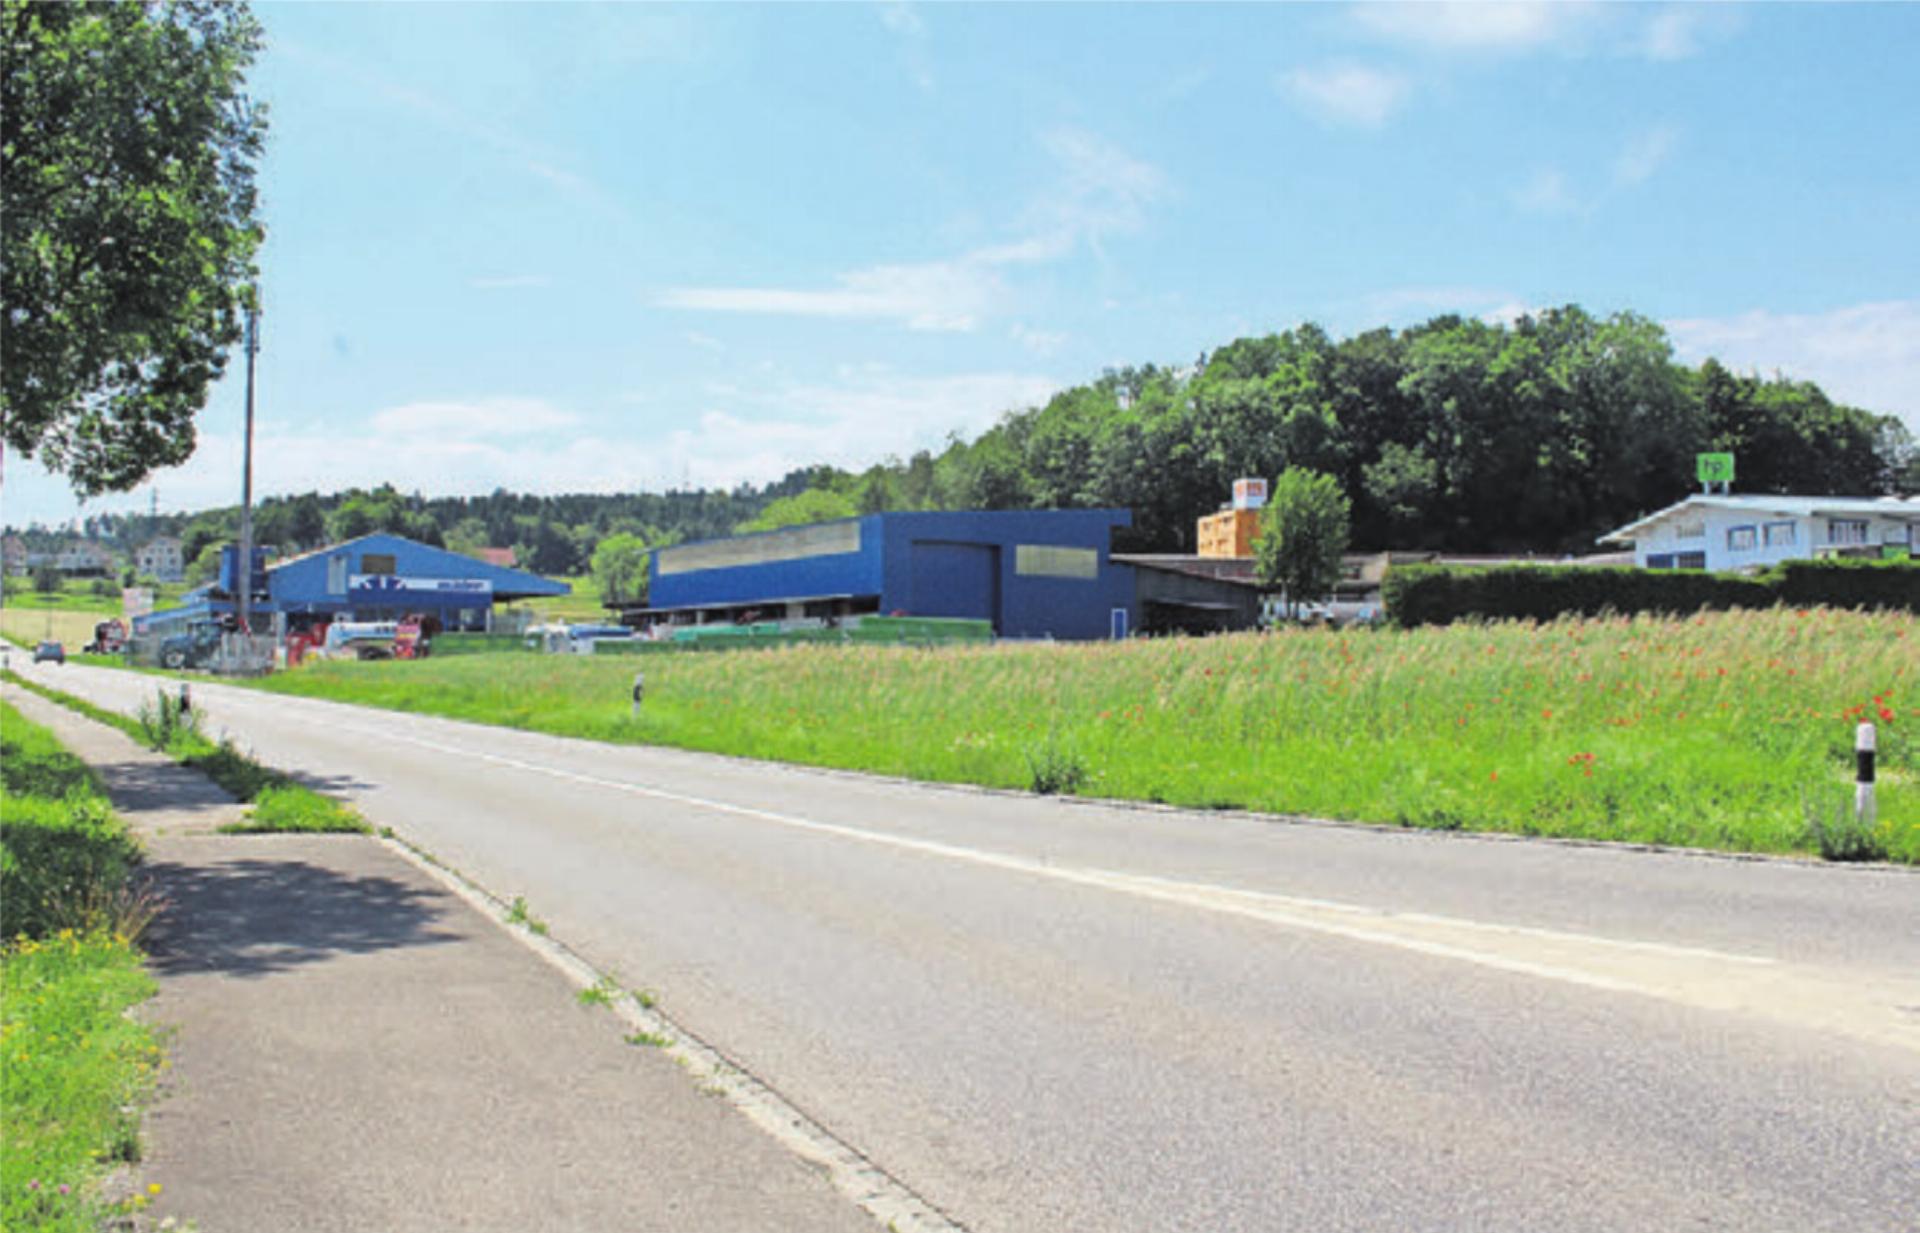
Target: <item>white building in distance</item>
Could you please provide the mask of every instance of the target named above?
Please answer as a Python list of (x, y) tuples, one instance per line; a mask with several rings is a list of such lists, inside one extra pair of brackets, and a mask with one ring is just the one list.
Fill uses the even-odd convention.
[(174, 583), (184, 581), (183, 545), (179, 539), (167, 536), (159, 536), (137, 549), (134, 555), (134, 568), (136, 575), (152, 577), (163, 583)]
[(1902, 555), (1920, 550), (1920, 498), (1811, 496), (1744, 494), (1697, 494), (1600, 537), (1601, 544), (1632, 544), (1636, 566), (1653, 569), (1735, 570), (1764, 568), (1786, 560), (1834, 555), (1863, 556)]

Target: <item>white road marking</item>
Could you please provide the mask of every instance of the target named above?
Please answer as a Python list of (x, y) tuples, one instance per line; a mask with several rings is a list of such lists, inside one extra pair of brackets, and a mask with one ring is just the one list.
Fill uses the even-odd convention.
[(1920, 1051), (1920, 1022), (1900, 1008), (1920, 1002), (1920, 980), (1887, 981), (1871, 987), (1806, 965), (1788, 965), (1763, 956), (1387, 909), (1337, 901), (1284, 895), (1114, 870), (1058, 865), (1014, 854), (871, 830), (556, 767), (397, 732), (344, 722), (339, 726), (366, 736), (593, 787), (774, 824), (790, 829), (1182, 906), (1608, 992), (1641, 995), (1702, 1009), (1757, 1015), (1804, 1029), (1842, 1033), (1867, 1042)]

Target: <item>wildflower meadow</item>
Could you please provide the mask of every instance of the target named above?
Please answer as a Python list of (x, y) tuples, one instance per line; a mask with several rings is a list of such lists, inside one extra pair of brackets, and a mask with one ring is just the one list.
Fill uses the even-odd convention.
[(1459, 626), (1411, 631), (1302, 629), (1263, 634), (1082, 644), (1016, 643), (936, 649), (815, 647), (649, 657), (643, 714), (630, 716), (628, 694), (634, 659), (498, 654), (412, 662), (320, 664), (272, 677), (262, 687), (601, 740), (663, 745), (936, 780), (1429, 828), (1483, 830), (1773, 853), (1819, 852), (1820, 826), (1851, 801), (1855, 725), (1874, 721), (1880, 742), (1880, 818), (1858, 854), (1920, 861), (1919, 624), (1910, 615), (1776, 608), (1671, 619), (1643, 617)]

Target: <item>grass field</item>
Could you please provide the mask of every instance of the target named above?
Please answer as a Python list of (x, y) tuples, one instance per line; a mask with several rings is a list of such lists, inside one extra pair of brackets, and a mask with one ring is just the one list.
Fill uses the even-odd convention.
[(602, 595), (597, 581), (590, 575), (560, 577), (557, 581), (568, 583), (572, 589), (570, 594), (558, 597), (534, 599), (518, 602), (512, 607), (531, 609), (541, 622), (590, 623), (604, 623), (610, 620), (609, 614), (602, 604)]
[(17, 645), (30, 648), (42, 640), (50, 638), (62, 642), (70, 654), (92, 641), (94, 624), (118, 616), (118, 604), (111, 611), (100, 609), (36, 609), (16, 607), (10, 599), (6, 608), (0, 610), (0, 634)]
[(127, 885), (139, 849), (107, 804), (88, 768), (58, 744), (50, 732), (0, 702), (0, 930), (7, 940), (0, 948), (0, 1198), (0, 1228), (92, 1231), (128, 1217), (143, 1197), (108, 1204), (100, 1183), (118, 1163), (138, 1159), (138, 1103), (150, 1089), (160, 1052), (151, 1029), (125, 1012), (154, 991), (132, 938), (145, 923), (152, 905)]
[[(118, 580), (111, 580), (111, 595), (96, 595), (91, 581), (67, 581), (59, 591), (45, 594), (20, 585), (8, 591), (0, 611), (0, 635), (19, 645), (31, 646), (48, 637), (64, 643), (69, 654), (91, 641), (95, 623), (123, 616), (123, 608)], [(164, 584), (155, 591), (155, 607), (163, 608), (176, 604), (186, 588), (183, 584)]]
[(1818, 851), (1809, 812), (1828, 817), (1851, 793), (1853, 728), (1863, 715), (1881, 725), (1880, 825), (1867, 849), (1920, 861), (1919, 624), (1910, 617), (1815, 610), (1704, 614), (1688, 620), (1629, 619), (1363, 632), (1300, 630), (1276, 634), (1072, 645), (1018, 644), (940, 649), (810, 648), (649, 659), (644, 715), (628, 717), (632, 661), (566, 656), (480, 655), (407, 663), (324, 663), (269, 678), (260, 687), (596, 739), (664, 745), (939, 780), (1446, 829), (1465, 828), (1768, 852)]
[[(182, 712), (177, 696), (161, 688), (135, 717), (101, 708), (78, 697), (4, 671), (1, 678), (124, 733), (135, 740), (205, 774), (237, 800), (254, 806), (241, 821), (220, 827), (224, 833), (368, 833), (371, 829), (353, 809), (257, 762), (227, 740), (214, 741), (200, 731), (197, 712)], [(88, 656), (104, 666), (118, 666), (111, 660)]]

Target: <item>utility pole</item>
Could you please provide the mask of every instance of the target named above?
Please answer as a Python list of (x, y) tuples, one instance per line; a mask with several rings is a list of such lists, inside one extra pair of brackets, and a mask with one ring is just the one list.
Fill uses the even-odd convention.
[(252, 540), (251, 504), (254, 419), (255, 359), (259, 349), (257, 291), (256, 287), (248, 311), (244, 346), (246, 354), (245, 417), (243, 465), (243, 493), (236, 579), (238, 590), (238, 615), (240, 632), (251, 635), (250, 616)]

